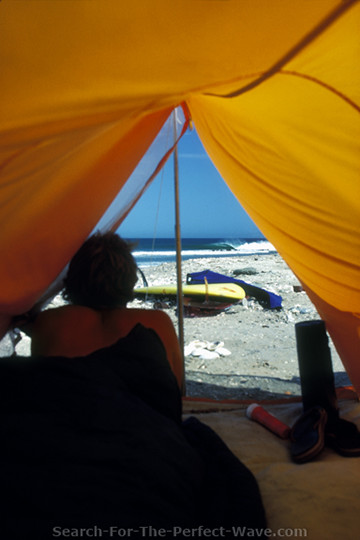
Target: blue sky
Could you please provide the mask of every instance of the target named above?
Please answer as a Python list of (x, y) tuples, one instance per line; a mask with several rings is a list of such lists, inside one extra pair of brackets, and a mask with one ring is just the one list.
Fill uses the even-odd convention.
[[(262, 234), (245, 212), (227, 186), (208, 157), (199, 139), (195, 130), (188, 130), (181, 139), (178, 146), (181, 231), (182, 237), (247, 238), (261, 238)], [(173, 237), (175, 228), (174, 177), (173, 157), (170, 157), (164, 168), (156, 178), (118, 230), (119, 234), (129, 238), (156, 237)]]

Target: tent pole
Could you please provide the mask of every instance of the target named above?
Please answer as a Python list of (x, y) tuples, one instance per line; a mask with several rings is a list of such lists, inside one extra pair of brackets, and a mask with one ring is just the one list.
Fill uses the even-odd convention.
[[(183, 305), (182, 282), (182, 271), (181, 266), (182, 262), (181, 257), (181, 238), (180, 215), (179, 192), (179, 176), (178, 153), (177, 143), (174, 149), (174, 176), (175, 198), (175, 226), (176, 248), (176, 262), (177, 284), (177, 304), (178, 326), (178, 336), (182, 355), (183, 367), (182, 394), (185, 395), (186, 392), (185, 387), (185, 368), (184, 345), (184, 312)], [(173, 112), (174, 132), (174, 140), (176, 141), (177, 137), (176, 126), (176, 111)]]

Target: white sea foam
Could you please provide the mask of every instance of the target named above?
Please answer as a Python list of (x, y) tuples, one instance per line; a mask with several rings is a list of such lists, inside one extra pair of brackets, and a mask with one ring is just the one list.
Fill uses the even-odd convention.
[[(229, 257), (271, 253), (277, 251), (270, 242), (263, 240), (264, 241), (235, 242), (237, 241), (222, 242), (218, 244), (213, 243), (207, 248), (205, 245), (203, 249), (182, 249), (182, 258), (185, 260), (193, 258), (220, 257)], [(176, 250), (159, 250), (135, 250), (133, 254), (139, 265), (150, 265), (174, 261), (176, 257)]]

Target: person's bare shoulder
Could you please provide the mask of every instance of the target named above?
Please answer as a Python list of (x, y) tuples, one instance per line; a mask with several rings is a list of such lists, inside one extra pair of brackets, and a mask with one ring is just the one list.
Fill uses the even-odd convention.
[(36, 354), (52, 355), (57, 354), (69, 355), (69, 350), (73, 345), (74, 351), (82, 350), (81, 343), (86, 342), (90, 344), (95, 338), (98, 342), (99, 324), (99, 318), (97, 313), (92, 309), (82, 306), (74, 306), (70, 305), (43, 311), (38, 316), (32, 327), (32, 352)]
[(157, 327), (164, 328), (168, 328), (173, 326), (172, 322), (168, 314), (163, 311), (154, 309), (149, 309), (131, 308), (127, 310), (127, 312), (131, 319), (140, 323), (147, 327), (156, 329)]
[(94, 322), (97, 318), (96, 312), (90, 308), (83, 306), (68, 305), (42, 311), (37, 317), (34, 324), (34, 329), (54, 324), (58, 325), (61, 324), (67, 325), (76, 322), (94, 320)]

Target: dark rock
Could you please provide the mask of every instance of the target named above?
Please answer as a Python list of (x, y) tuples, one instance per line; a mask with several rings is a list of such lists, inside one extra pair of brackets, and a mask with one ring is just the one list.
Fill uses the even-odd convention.
[(258, 271), (253, 267), (247, 267), (240, 269), (236, 269), (232, 272), (235, 276), (240, 275), (253, 275), (258, 274)]
[(302, 292), (304, 290), (301, 285), (294, 285), (293, 288), (294, 292), (299, 293), (297, 292)]

